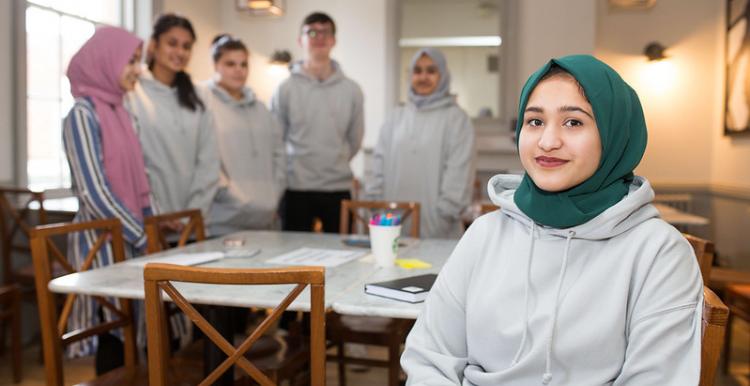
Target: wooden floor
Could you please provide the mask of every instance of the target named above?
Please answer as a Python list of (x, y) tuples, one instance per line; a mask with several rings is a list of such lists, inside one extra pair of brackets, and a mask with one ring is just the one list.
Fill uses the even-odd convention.
[[(732, 348), (733, 352), (729, 375), (724, 375), (720, 370), (715, 386), (750, 386), (750, 329), (748, 325), (738, 320), (735, 324), (733, 336), (735, 339)], [(24, 353), (24, 379), (22, 383), (16, 384), (12, 383), (10, 364), (7, 354), (0, 359), (0, 386), (18, 385), (23, 386), (44, 386), (44, 370), (38, 359), (39, 357), (36, 347), (27, 347)], [(66, 385), (90, 379), (93, 375), (93, 357), (65, 361), (65, 369)], [(385, 368), (371, 368), (364, 372), (348, 370), (348, 384), (356, 386), (383, 386), (386, 382), (387, 373)], [(327, 385), (338, 386), (336, 365), (329, 362), (327, 370)], [(367, 351), (369, 355), (381, 357), (385, 352), (376, 349)]]
[[(39, 362), (37, 349), (30, 347), (24, 351), (24, 374), (23, 381), (17, 384), (13, 384), (9, 358), (6, 356), (0, 358), (0, 386), (45, 386), (44, 368)], [(89, 357), (65, 361), (65, 385), (73, 384), (91, 379), (94, 375), (94, 365), (93, 358)], [(361, 367), (358, 372), (350, 369), (347, 373), (347, 384), (355, 386), (381, 386), (386, 384), (387, 372), (385, 368), (370, 368), (363, 372)], [(328, 363), (327, 370), (327, 385), (334, 386), (338, 385), (337, 376), (337, 368), (335, 363)], [(374, 355), (382, 354), (376, 347)]]

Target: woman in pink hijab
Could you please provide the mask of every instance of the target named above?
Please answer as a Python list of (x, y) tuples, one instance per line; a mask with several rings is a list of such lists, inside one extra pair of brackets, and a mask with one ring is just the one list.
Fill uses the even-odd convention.
[[(67, 72), (75, 102), (64, 122), (63, 141), (72, 176), (73, 189), (79, 201), (79, 210), (74, 221), (79, 222), (110, 218), (117, 218), (122, 222), (127, 256), (142, 254), (146, 241), (143, 223), (144, 216), (151, 215), (150, 192), (141, 147), (130, 116), (123, 106), (124, 94), (133, 89), (140, 72), (142, 41), (126, 30), (114, 27), (100, 27), (71, 59)], [(86, 297), (78, 297), (75, 303), (69, 328), (76, 329), (94, 325), (102, 317), (109, 319), (108, 310), (101, 310), (99, 304)], [(70, 259), (73, 266), (80, 267), (97, 237), (93, 232), (73, 233), (68, 241)], [(69, 354), (76, 356), (91, 354), (101, 340), (102, 349), (106, 345), (103, 340), (118, 339), (111, 336), (99, 336), (70, 345)], [(99, 252), (93, 267), (111, 264), (113, 260), (112, 251), (106, 248)], [(100, 369), (99, 362), (101, 355), (97, 355), (97, 373)]]

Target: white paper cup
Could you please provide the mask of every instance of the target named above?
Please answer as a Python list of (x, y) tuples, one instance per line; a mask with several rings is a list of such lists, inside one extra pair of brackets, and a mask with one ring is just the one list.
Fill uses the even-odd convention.
[(398, 245), (398, 241), (401, 231), (401, 225), (389, 226), (374, 225), (370, 224), (369, 226), (371, 249), (374, 256), (376, 265), (382, 267), (390, 267), (394, 265), (397, 253)]

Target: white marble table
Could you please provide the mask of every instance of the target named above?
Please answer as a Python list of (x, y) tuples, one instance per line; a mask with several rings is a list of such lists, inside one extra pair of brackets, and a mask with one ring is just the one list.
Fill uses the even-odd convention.
[[(432, 267), (428, 269), (377, 268), (369, 256), (326, 270), (325, 307), (342, 314), (416, 318), (421, 310), (423, 304), (411, 304), (364, 294), (364, 284), (432, 272), (438, 272), (456, 244), (457, 240), (405, 239), (406, 246), (399, 249), (399, 257), (421, 259), (431, 263)], [(228, 257), (201, 265), (209, 267), (243, 268), (276, 266), (265, 262), (271, 258), (302, 247), (360, 250), (360, 248), (344, 246), (341, 235), (298, 232), (255, 231), (238, 233), (229, 237), (245, 239), (244, 246), (235, 249), (253, 250), (258, 248), (261, 252), (251, 257)], [(122, 263), (85, 272), (63, 276), (50, 282), (49, 287), (53, 292), (86, 294), (136, 299), (144, 299), (143, 280), (143, 267)], [(201, 304), (247, 307), (275, 307), (293, 286), (223, 286), (175, 283), (180, 292), (191, 302)], [(222, 239), (214, 239), (146, 257), (148, 259), (183, 252), (227, 251)], [(306, 289), (291, 306), (289, 310), (310, 310), (309, 293)]]
[(653, 203), (654, 207), (658, 210), (663, 220), (673, 225), (708, 225), (710, 221), (707, 218), (686, 212), (661, 203)]

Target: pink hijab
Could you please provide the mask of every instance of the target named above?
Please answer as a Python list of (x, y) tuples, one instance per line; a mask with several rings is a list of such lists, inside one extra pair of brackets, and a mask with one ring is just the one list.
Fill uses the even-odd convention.
[(124, 91), (119, 84), (119, 76), (132, 57), (137, 48), (142, 44), (142, 40), (124, 29), (113, 27), (100, 27), (72, 58), (68, 66), (67, 75), (70, 81), (72, 95), (77, 98), (88, 97), (93, 101), (101, 129), (101, 138), (106, 182), (116, 197), (139, 219), (143, 219), (143, 209), (150, 206), (149, 197), (150, 189), (146, 173), (141, 145), (132, 125), (131, 117), (123, 106)]

